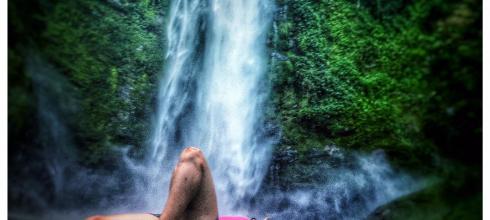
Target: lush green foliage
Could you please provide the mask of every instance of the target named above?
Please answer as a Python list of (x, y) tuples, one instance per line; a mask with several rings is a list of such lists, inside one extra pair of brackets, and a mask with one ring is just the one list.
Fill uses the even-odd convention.
[[(448, 131), (443, 125), (458, 129), (467, 129), (463, 133), (474, 139), (471, 143), (471, 157), (478, 157), (481, 148), (480, 113), (481, 88), (479, 82), (481, 78), (481, 30), (478, 25), (481, 21), (481, 6), (475, 1), (450, 2), (434, 1), (418, 1), (411, 3), (391, 0), (389, 5), (379, 1), (374, 5), (369, 1), (280, 1), (280, 6), (283, 14), (275, 25), (275, 48), (280, 54), (287, 55), (287, 59), (273, 61), (274, 98), (284, 134), (283, 145), (291, 145), (302, 151), (334, 144), (344, 147), (367, 150), (381, 148), (408, 165), (423, 161), (436, 150), (451, 151), (455, 157), (459, 147), (448, 142), (441, 144), (438, 139), (450, 138), (455, 139), (455, 134)], [(464, 125), (464, 120), (473, 121)]]
[(128, 3), (124, 5), (105, 5), (97, 2), (85, 1), (58, 4), (47, 18), (47, 28), (43, 35), (49, 42), (46, 51), (53, 61), (61, 66), (75, 84), (79, 86), (84, 98), (82, 105), (83, 111), (80, 122), (79, 139), (83, 146), (87, 146), (91, 159), (100, 150), (112, 145), (123, 144), (139, 145), (144, 139), (144, 131), (148, 130), (146, 120), (150, 99), (156, 83), (155, 77), (161, 68), (163, 60), (161, 54), (163, 50), (160, 35), (163, 28), (162, 17), (158, 23), (158, 8), (153, 7), (148, 2), (134, 3)]
[[(30, 22), (43, 24), (33, 32), (20, 32), (22, 21), (22, 11), (16, 9), (19, 5), (11, 4), (12, 18), (9, 20), (19, 35), (33, 34), (34, 43), (29, 46), (37, 48), (37, 52), (55, 66), (77, 89), (76, 97), (79, 101), (79, 110), (72, 117), (76, 122), (71, 129), (80, 148), (85, 162), (95, 162), (108, 156), (107, 152), (112, 146), (125, 145), (141, 146), (147, 135), (153, 98), (157, 87), (157, 77), (163, 65), (163, 31), (167, 2), (153, 1), (108, 1), (103, 3), (96, 1), (44, 1), (41, 10), (32, 9), (36, 19)], [(8, 57), (16, 70), (8, 71), (14, 78), (23, 77), (22, 56), (26, 56), (23, 49), (16, 48), (18, 53)], [(20, 114), (17, 118), (26, 118), (22, 111), (24, 105), (12, 97), (23, 93), (27, 87), (11, 90), (11, 113)], [(9, 48), (17, 46), (11, 43)], [(18, 84), (13, 83), (13, 89)]]
[[(277, 53), (272, 61), (273, 101), (277, 113), (273, 115), (280, 123), (283, 134), (278, 152), (293, 148), (307, 156), (312, 149), (319, 149), (331, 145), (360, 150), (384, 149), (393, 164), (426, 176), (435, 175), (441, 181), (418, 193), (400, 199), (381, 208), (372, 219), (474, 219), (481, 218), (481, 158), (482, 144), (481, 121), (482, 34), (481, 29), (481, 2), (472, 0), (452, 1), (352, 1), (344, 0), (302, 1), (286, 0), (279, 2), (279, 14), (274, 25), (273, 49)], [(281, 180), (311, 183), (313, 179), (303, 180), (299, 177), (315, 173), (315, 168), (308, 169), (308, 161), (299, 161), (283, 169)]]

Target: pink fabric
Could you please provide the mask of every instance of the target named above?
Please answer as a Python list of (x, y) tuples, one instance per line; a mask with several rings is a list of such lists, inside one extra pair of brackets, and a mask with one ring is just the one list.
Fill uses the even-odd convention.
[(221, 216), (220, 215), (219, 220), (248, 220), (250, 219), (246, 217), (236, 216)]

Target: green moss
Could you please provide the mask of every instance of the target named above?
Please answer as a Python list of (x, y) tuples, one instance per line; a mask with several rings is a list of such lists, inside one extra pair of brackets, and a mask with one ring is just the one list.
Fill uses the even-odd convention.
[[(452, 28), (464, 20), (466, 27), (471, 26), (471, 30), (477, 30), (477, 25), (482, 13), (476, 13), (465, 19), (453, 19), (451, 13), (463, 14), (467, 7), (480, 7), (472, 1), (446, 4), (438, 1), (432, 2), (416, 1), (412, 3), (403, 3), (399, 1), (388, 3), (361, 1), (283, 1), (279, 6), (287, 6), (287, 20), (278, 21), (278, 32), (275, 50), (282, 54), (287, 54), (288, 60), (273, 62), (274, 86), (273, 100), (279, 112), (276, 118), (282, 126), (284, 143), (300, 149), (319, 146), (329, 140), (340, 146), (353, 149), (368, 150), (380, 148), (385, 149), (395, 161), (406, 165), (423, 164), (427, 158), (435, 152), (447, 149), (452, 147), (438, 143), (436, 138), (450, 134), (441, 132), (434, 135), (428, 129), (428, 123), (434, 115), (433, 106), (442, 90), (436, 85), (445, 80), (437, 77), (441, 70), (433, 68), (441, 57), (433, 57), (441, 52), (453, 50), (453, 46), (465, 41), (479, 42), (478, 36), (473, 36), (472, 40), (467, 40), (455, 33), (449, 41), (443, 28), (432, 28), (440, 22), (450, 20), (455, 23), (442, 25), (446, 28)], [(465, 53), (455, 53), (449, 58), (454, 65), (454, 71), (460, 73), (466, 72), (465, 64), (458, 60)], [(478, 75), (478, 65), (469, 67), (474, 71), (458, 83), (469, 85)], [(465, 51), (476, 57), (469, 49), (458, 46), (458, 50)], [(479, 44), (470, 44), (474, 51), (480, 51)], [(451, 106), (450, 102), (440, 101), (439, 106)], [(470, 99), (478, 100), (479, 95), (473, 92)], [(451, 126), (457, 127), (463, 125), (462, 121), (457, 121)], [(405, 156), (396, 158), (400, 155), (411, 155), (409, 161)], [(475, 143), (472, 148), (477, 149), (482, 147)], [(445, 87), (444, 92), (455, 88)], [(477, 140), (479, 133), (472, 133)], [(442, 12), (434, 16), (434, 12), (438, 10)], [(441, 108), (438, 114), (445, 115)], [(478, 91), (477, 87), (472, 87), (474, 92)], [(474, 124), (474, 128), (480, 127)]]
[[(80, 106), (73, 120), (78, 122), (69, 128), (74, 135), (76, 143), (80, 148), (84, 162), (93, 163), (103, 160), (110, 160), (110, 149), (121, 144), (126, 145), (143, 146), (150, 125), (151, 103), (155, 93), (157, 76), (160, 72), (163, 65), (163, 58), (161, 54), (164, 46), (163, 35), (163, 20), (168, 2), (156, 2), (152, 1), (115, 3), (91, 1), (64, 1), (54, 3), (50, 6), (50, 10), (36, 15), (42, 22), (43, 28), (33, 35), (34, 45), (30, 46), (38, 48), (38, 52), (50, 62), (75, 85)], [(17, 75), (23, 75), (23, 71), (8, 71)], [(22, 95), (21, 91), (11, 90)], [(17, 105), (12, 102), (12, 108)], [(22, 111), (14, 110), (20, 114)]]

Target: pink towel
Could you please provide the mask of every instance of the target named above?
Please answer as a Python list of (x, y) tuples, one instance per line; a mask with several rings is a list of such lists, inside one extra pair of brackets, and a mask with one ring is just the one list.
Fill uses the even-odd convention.
[(240, 216), (221, 216), (220, 215), (219, 220), (249, 220), (249, 218)]

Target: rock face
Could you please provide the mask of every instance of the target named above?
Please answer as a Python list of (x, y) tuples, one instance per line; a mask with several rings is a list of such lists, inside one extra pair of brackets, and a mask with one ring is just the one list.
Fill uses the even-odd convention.
[(300, 153), (292, 147), (288, 146), (278, 151), (274, 154), (268, 177), (268, 184), (288, 188), (293, 188), (299, 185), (306, 184), (306, 185), (314, 183), (317, 178), (324, 175), (325, 169), (344, 167), (350, 167), (354, 161), (353, 157), (348, 153), (344, 152), (339, 148), (333, 145), (331, 146), (327, 146), (323, 149), (313, 149), (306, 152)]
[[(447, 4), (437, 1), (427, 4), (420, 1), (405, 2), (396, 0), (383, 5), (373, 1), (312, 1), (280, 0), (277, 7), (271, 43), (272, 50), (271, 73), (274, 89), (271, 99), (276, 109), (271, 115), (281, 127), (282, 136), (269, 172), (268, 184), (277, 188), (313, 187), (320, 182), (327, 182), (336, 175), (331, 170), (361, 170), (358, 162), (348, 154), (344, 154), (345, 159), (331, 156), (318, 148), (332, 142), (344, 149), (370, 151), (381, 148), (389, 155), (390, 162), (397, 168), (401, 167), (426, 175), (445, 175), (440, 172), (448, 169), (439, 163), (434, 155), (448, 156), (467, 164), (481, 166), (481, 118), (474, 117), (481, 114), (481, 88), (472, 83), (481, 78), (481, 43), (481, 5), (475, 1), (454, 2)], [(467, 54), (454, 52), (464, 48), (455, 45), (473, 45)], [(450, 171), (458, 174), (453, 177), (459, 181), (467, 181), (465, 176), (456, 171)], [(397, 212), (381, 211), (381, 216)], [(473, 8), (474, 13), (469, 13), (468, 8)]]
[[(432, 153), (441, 152), (469, 163), (481, 163), (481, 134), (479, 120), (474, 116), (481, 115), (481, 87), (474, 85), (481, 77), (480, 40), (481, 5), (474, 1), (455, 2), (447, 5), (437, 2), (426, 4), (418, 1), (406, 2), (397, 0), (383, 5), (379, 2), (361, 0), (357, 1), (336, 1), (282, 0), (277, 2), (277, 7), (271, 43), (272, 52), (271, 73), (274, 89), (272, 100), (277, 110), (273, 113), (280, 124), (286, 144), (302, 152), (326, 144), (331, 141), (343, 148), (368, 150), (385, 149), (400, 166), (410, 167), (424, 166)], [(458, 45), (468, 45), (468, 53), (452, 53), (461, 49)], [(472, 145), (463, 151), (461, 145)], [(435, 16), (434, 11), (440, 12)]]
[(255, 199), (256, 204), (263, 210), (270, 210), (270, 216), (282, 219), (287, 217), (295, 219), (347, 219), (352, 218), (357, 219), (366, 217), (372, 211), (379, 206), (417, 189), (417, 181), (404, 174), (392, 168), (386, 159), (385, 153), (381, 150), (374, 151), (368, 154), (343, 150), (333, 145), (329, 145), (321, 149), (307, 151), (301, 154), (289, 147), (275, 154), (273, 162), (270, 167), (268, 179), (262, 190)]
[[(18, 40), (9, 42), (9, 57), (11, 66), (9, 85), (12, 90), (8, 110), (14, 113), (10, 125), (22, 127), (17, 130), (12, 130), (13, 145), (24, 144), (34, 146), (38, 144), (32, 139), (20, 138), (29, 127), (21, 118), (34, 118), (29, 114), (35, 114), (37, 101), (29, 86), (32, 82), (26, 71), (26, 58), (35, 54), (41, 57), (75, 87), (72, 95), (76, 101), (77, 111), (63, 118), (73, 121), (67, 129), (71, 130), (74, 142), (80, 150), (81, 156), (80, 161), (86, 164), (94, 164), (110, 161), (113, 156), (111, 149), (130, 145), (139, 150), (145, 143), (150, 127), (157, 85), (157, 79), (163, 67), (164, 33), (164, 18), (167, 12), (167, 1), (152, 1), (138, 2), (118, 1), (96, 2), (71, 1), (69, 2), (58, 2), (47, 5), (33, 5), (31, 15), (23, 15), (25, 6), (11, 2), (9, 24), (12, 28), (8, 33)], [(25, 19), (26, 16), (39, 18), (43, 21)], [(34, 106), (26, 106), (26, 102), (32, 102)], [(21, 28), (30, 25), (34, 26), (30, 29)], [(23, 99), (16, 99), (17, 95), (22, 95)], [(44, 74), (34, 70), (34, 74)], [(14, 79), (23, 79), (24, 83)], [(31, 121), (32, 125), (38, 121)]]
[(466, 185), (454, 187), (447, 184), (449, 182), (441, 181), (422, 190), (398, 199), (378, 208), (374, 211), (366, 218), (367, 220), (408, 219), (476, 219), (482, 219), (481, 204), (482, 198), (482, 194), (477, 192), (479, 187), (475, 186)]

